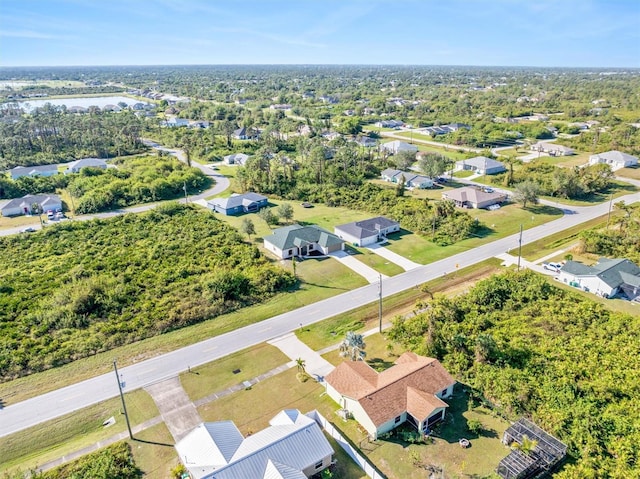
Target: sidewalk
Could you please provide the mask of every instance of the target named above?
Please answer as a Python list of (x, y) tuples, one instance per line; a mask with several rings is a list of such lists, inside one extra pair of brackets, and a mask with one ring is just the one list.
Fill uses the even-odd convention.
[(376, 270), (361, 262), (357, 259), (344, 251), (337, 251), (329, 254), (329, 255), (366, 279), (371, 284), (376, 283), (380, 281), (380, 277), (385, 278), (389, 276), (381, 275)]
[(267, 342), (278, 348), (292, 360), (291, 366), (296, 366), (295, 361), (299, 358), (304, 359), (306, 372), (314, 377), (319, 383), (324, 383), (324, 377), (334, 369), (334, 366), (323, 358), (318, 353), (314, 351), (308, 346), (298, 339), (295, 333), (289, 333), (285, 335)]
[(162, 418), (173, 437), (175, 442), (179, 441), (190, 431), (199, 424), (203, 422), (193, 403), (182, 387), (179, 377), (175, 377), (151, 385), (143, 388), (152, 398), (157, 406)]

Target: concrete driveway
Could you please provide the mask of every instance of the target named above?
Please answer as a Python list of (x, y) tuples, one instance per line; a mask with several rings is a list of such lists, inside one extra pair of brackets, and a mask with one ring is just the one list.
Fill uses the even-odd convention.
[(299, 358), (304, 359), (306, 372), (320, 382), (324, 382), (324, 377), (334, 369), (334, 366), (322, 357), (321, 355), (314, 351), (296, 337), (295, 333), (292, 332), (278, 338), (268, 341), (269, 344), (277, 347), (294, 362)]
[(329, 254), (329, 255), (366, 279), (370, 283), (376, 283), (380, 281), (380, 277), (387, 278), (387, 275), (382, 275), (377, 271), (361, 262), (353, 256), (344, 251), (337, 251)]
[(374, 253), (403, 268), (406, 271), (420, 267), (421, 265), (410, 260), (390, 250), (383, 246), (376, 244), (366, 248)]

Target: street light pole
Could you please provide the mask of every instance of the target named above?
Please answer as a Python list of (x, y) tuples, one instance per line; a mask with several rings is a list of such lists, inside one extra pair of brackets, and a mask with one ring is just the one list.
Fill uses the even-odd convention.
[(116, 361), (115, 359), (113, 362), (114, 369), (116, 376), (117, 381), (120, 395), (126, 422), (129, 435), (130, 439), (134, 439), (133, 436), (126, 407), (125, 399), (123, 394), (122, 385), (118, 371)]
[(379, 332), (382, 333), (382, 276), (383, 275), (379, 274)]

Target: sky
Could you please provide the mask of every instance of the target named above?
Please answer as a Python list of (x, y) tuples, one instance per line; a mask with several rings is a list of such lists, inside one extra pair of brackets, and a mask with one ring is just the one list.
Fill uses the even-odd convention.
[(387, 64), (576, 67), (640, 67), (640, 0), (18, 0), (0, 0), (0, 66), (247, 64)]

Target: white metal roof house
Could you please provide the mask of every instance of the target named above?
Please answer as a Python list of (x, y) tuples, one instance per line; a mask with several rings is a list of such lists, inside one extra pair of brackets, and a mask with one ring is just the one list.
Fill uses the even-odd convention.
[(623, 294), (630, 300), (640, 301), (640, 268), (634, 263), (626, 259), (610, 259), (602, 257), (591, 267), (575, 261), (567, 261), (560, 270), (557, 279), (562, 282), (606, 298), (612, 297), (618, 294)]
[(398, 140), (397, 140), (381, 144), (380, 147), (385, 150), (393, 154), (396, 154), (403, 151), (416, 152), (418, 151), (418, 147), (414, 145)]
[(223, 161), (225, 164), (232, 165), (236, 165), (243, 166), (249, 158), (249, 155), (242, 153), (237, 153), (233, 154), (224, 156)]
[(478, 156), (470, 159), (460, 160), (455, 162), (455, 171), (469, 170), (482, 175), (488, 175), (500, 173), (506, 171), (505, 167), (500, 161), (482, 156)]
[(10, 175), (12, 180), (15, 180), (19, 178), (24, 176), (29, 177), (35, 177), (40, 176), (47, 177), (52, 176), (58, 173), (58, 165), (53, 164), (51, 165), (47, 165), (29, 166), (25, 167), (21, 166), (17, 166), (9, 170)]
[(575, 154), (574, 150), (566, 146), (550, 142), (541, 141), (531, 145), (530, 149), (533, 151), (536, 151), (547, 154), (551, 156), (569, 156)]
[(333, 450), (317, 423), (311, 418), (294, 409), (282, 411), (269, 421), (270, 426), (245, 438), (232, 421), (202, 423), (181, 440), (175, 446), (181, 461), (194, 479), (306, 479), (328, 467), (332, 462)]
[(83, 159), (77, 160), (68, 164), (67, 170), (65, 172), (66, 174), (73, 173), (79, 173), (81, 169), (89, 167), (94, 168), (107, 169), (107, 164), (104, 160), (96, 158), (85, 158)]
[(634, 156), (615, 150), (592, 155), (589, 158), (589, 164), (592, 165), (603, 163), (610, 165), (612, 171), (627, 167), (638, 165), (638, 158)]
[(381, 216), (361, 221), (358, 221), (337, 226), (334, 229), (334, 233), (341, 239), (354, 245), (359, 247), (374, 244), (380, 240), (385, 238), (389, 234), (400, 230), (400, 226), (397, 222)]
[(0, 211), (4, 217), (31, 214), (33, 204), (39, 204), (43, 212), (50, 211), (48, 210), (55, 211), (62, 210), (62, 203), (60, 199), (57, 195), (49, 194), (51, 195), (27, 195), (21, 198), (16, 198), (9, 201)]

